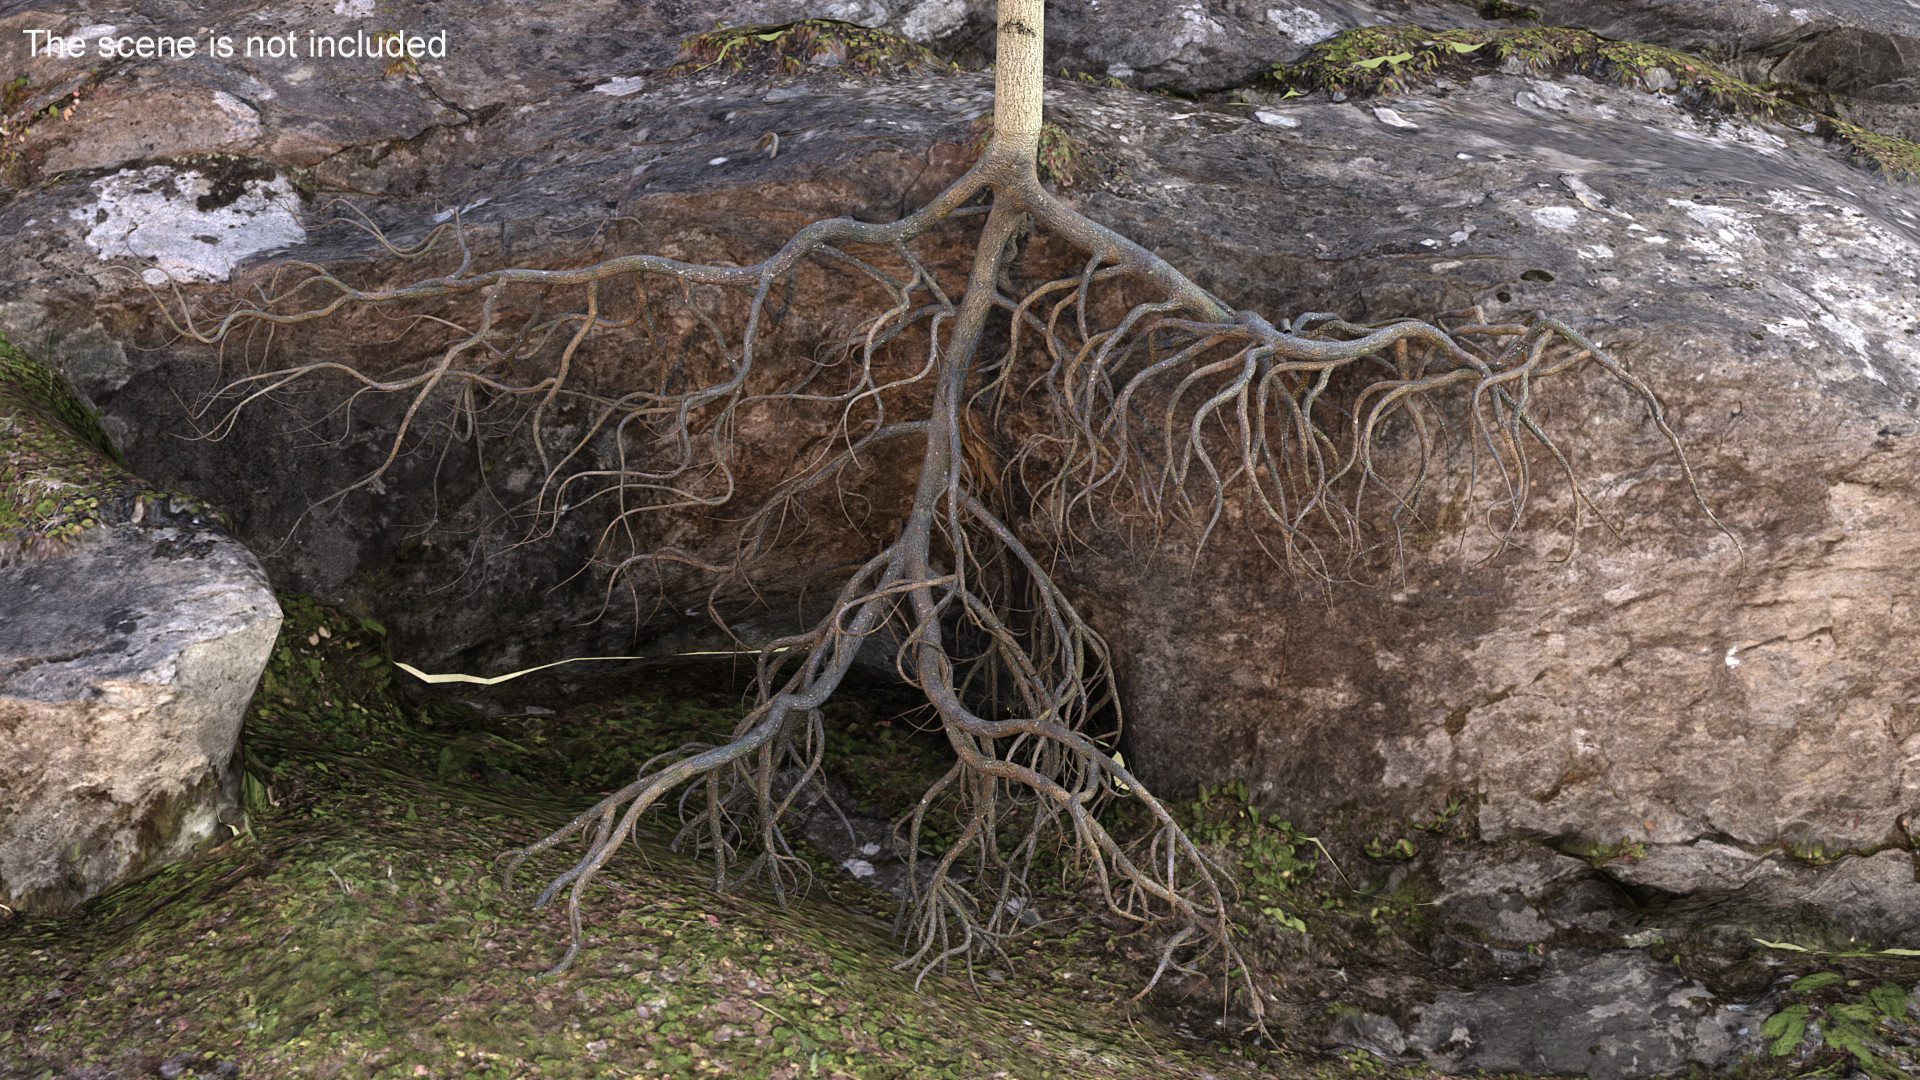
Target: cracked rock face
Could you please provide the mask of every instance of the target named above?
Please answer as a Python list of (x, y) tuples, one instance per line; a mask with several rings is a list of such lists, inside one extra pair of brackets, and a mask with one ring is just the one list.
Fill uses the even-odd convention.
[[(1634, 401), (1598, 376), (1540, 382), (1535, 405), (1606, 525), (1586, 510), (1571, 560), (1573, 497), (1540, 452), (1529, 515), (1502, 548), (1486, 525), (1490, 483), (1452, 412), (1429, 513), (1371, 587), (1298, 581), (1274, 564), (1237, 503), (1202, 551), (1176, 530), (1158, 551), (1133, 552), (1115, 535), (1064, 560), (1060, 577), (1120, 657), (1132, 763), (1166, 789), (1244, 776), (1267, 808), (1307, 822), (1355, 811), (1403, 815), (1475, 793), (1484, 836), (1584, 844), (1690, 850), (1688, 889), (1740, 887), (1768, 848), (1868, 852), (1905, 841), (1898, 822), (1920, 805), (1920, 684), (1912, 660), (1920, 554), (1920, 222), (1913, 189), (1855, 169), (1798, 130), (1683, 110), (1672, 98), (1571, 77), (1492, 74), (1380, 101), (1210, 104), (1054, 82), (1049, 116), (1114, 167), (1069, 194), (1083, 210), (1156, 250), (1229, 302), (1276, 318), (1313, 310), (1373, 321), (1481, 305), (1494, 318), (1548, 311), (1602, 344), (1657, 390), (1723, 534), (1695, 503), (1669, 444)], [(807, 220), (840, 215), (891, 220), (958, 174), (970, 123), (991, 107), (988, 76), (965, 73), (876, 82), (819, 74), (775, 84), (663, 76), (678, 34), (709, 28), (719, 7), (667, 4), (657, 25), (624, 23), (571, 53), (555, 44), (609, 18), (601, 5), (531, 9), (512, 35), (474, 20), (447, 23), (477, 47), (405, 79), (349, 68), (297, 72), (268, 65), (127, 66), (47, 138), (86, 182), (34, 188), (0, 209), (0, 327), (41, 333), (145, 473), (222, 500), (285, 584), (376, 610), (409, 656), (507, 669), (564, 655), (629, 652), (632, 622), (579, 630), (606, 606), (578, 533), (516, 548), (520, 533), (480, 544), (493, 500), (531, 495), (525, 465), (410, 458), (340, 512), (302, 521), (309, 502), (355, 481), (385, 455), (383, 405), (362, 403), (340, 448), (243, 423), (224, 443), (188, 442), (181, 407), (216, 378), (208, 355), (120, 347), (163, 344), (138, 274), (112, 271), (72, 212), (98, 200), (93, 184), (126, 168), (154, 168), (138, 117), (192, 100), (182, 79), (251, 104), (259, 127), (208, 118), (187, 143), (194, 153), (236, 153), (273, 178), (307, 169), (320, 185), (361, 192), (370, 216), (409, 239), (458, 206), (480, 259), (548, 267), (633, 251), (740, 262), (762, 258)], [(777, 632), (817, 566), (859, 558), (874, 538), (825, 522), (813, 549), (765, 568), (761, 606), (729, 609), (737, 633)], [(1214, 5), (1205, 17), (1260, 23), (1296, 52), (1327, 29), (1401, 12)], [(370, 286), (414, 275), (359, 236), (311, 233), (300, 255)], [(697, 645), (704, 583), (648, 596), (638, 636), (662, 647)], [(936, 37), (971, 26), (960, 5), (875, 5), (861, 19), (920, 18)], [(337, 360), (392, 326), (369, 318), (301, 347)], [(1915, 31), (1904, 14), (1884, 26), (1833, 4), (1822, 25), (1902, 39)], [(1761, 32), (1703, 15), (1686, 25), (1735, 54)], [(792, 322), (825, 333), (836, 297), (797, 294)], [(684, 520), (648, 539), (685, 547), (731, 541)], [(1075, 25), (1114, 25), (1091, 4), (1056, 17), (1063, 48), (1078, 49)], [(1593, 12), (1736, 10), (1749, 5), (1616, 5)], [(1877, 927), (1903, 925), (1855, 891), (1845, 901)], [(1857, 888), (1896, 896), (1911, 886), (1878, 871)], [(813, 13), (763, 4), (725, 8), (758, 19)], [(94, 4), (73, 17), (118, 25), (125, 10)], [(966, 256), (959, 234), (928, 254), (933, 264)], [(883, 507), (903, 478), (881, 478), (864, 494)], [(1914, 67), (1904, 59), (1874, 87), (1905, 87)], [(1146, 61), (1088, 51), (1087, 70)], [(0, 40), (38, 18), (38, 12), (0, 18)]]
[[(195, 514), (195, 507), (134, 485), (121, 501), (117, 487), (96, 497), (84, 530), (0, 566), (0, 850), (0, 905), (20, 911), (59, 912), (182, 856), (223, 829), (221, 814), (234, 806), (238, 779), (234, 755), (244, 712), (279, 629), (280, 610), (252, 553)], [(34, 416), (0, 393), (0, 435), (23, 439), (22, 424), (51, 429), (54, 407)], [(32, 468), (13, 468), (0, 483), (31, 487), (40, 477)], [(0, 390), (20, 356), (0, 356)], [(113, 470), (101, 457), (95, 469)]]

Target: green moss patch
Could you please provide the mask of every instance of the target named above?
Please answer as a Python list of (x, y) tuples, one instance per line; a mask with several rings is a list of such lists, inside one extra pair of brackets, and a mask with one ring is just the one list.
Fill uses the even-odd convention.
[[(494, 855), (555, 828), (653, 750), (732, 729), (746, 684), (726, 667), (647, 670), (625, 693), (536, 716), (485, 716), (452, 700), (415, 700), (393, 675), (383, 626), (297, 596), (280, 597), (287, 618), (247, 724), (249, 813), (193, 859), (104, 896), (69, 918), (0, 917), (0, 1061), (22, 1077), (94, 1076), (523, 1077), (975, 1078), (1239, 1078), (1270, 1075), (1279, 1053), (1234, 1042), (1187, 1043), (1172, 1030), (1180, 1013), (1130, 1001), (1154, 963), (1153, 941), (1116, 937), (1092, 915), (1049, 901), (1050, 920), (988, 969), (935, 972), (916, 991), (886, 917), (892, 901), (821, 864), (813, 889), (784, 908), (757, 892), (715, 893), (709, 865), (667, 849), (672, 811), (651, 818), (586, 899), (587, 945), (567, 975), (543, 980), (568, 939), (564, 909), (529, 910), (533, 893), (578, 856), (571, 847), (532, 861), (510, 886), (496, 877)], [(834, 738), (856, 798), (885, 802), (923, 782), (933, 743), (885, 697), (848, 699)]]
[(0, 338), (0, 566), (17, 559), (58, 553), (89, 530), (106, 524), (110, 514), (132, 512), (125, 506), (140, 497), (141, 487), (99, 426), (98, 421), (60, 375)]
[(667, 70), (669, 75), (690, 75), (712, 70), (763, 75), (796, 75), (812, 69), (828, 69), (872, 76), (952, 71), (952, 66), (921, 46), (885, 31), (831, 19), (808, 19), (790, 23), (721, 28), (687, 38), (674, 65)]
[(1889, 176), (1910, 181), (1920, 181), (1920, 142), (1878, 133), (1843, 120), (1822, 115), (1817, 122), (1823, 132), (1846, 146), (1855, 159), (1869, 164)]
[(1651, 90), (1669, 89), (1689, 103), (1762, 119), (1815, 125), (1816, 132), (1839, 141), (1853, 155), (1893, 178), (1920, 179), (1920, 143), (1870, 131), (1832, 115), (1833, 103), (1787, 86), (1748, 84), (1706, 61), (1669, 48), (1607, 39), (1585, 30), (1555, 27), (1429, 29), (1408, 24), (1353, 28), (1315, 46), (1298, 62), (1274, 65), (1263, 81), (1264, 88), (1289, 95), (1323, 92), (1359, 96), (1401, 93), (1444, 77), (1465, 78), (1489, 68), (1517, 65), (1536, 73), (1578, 73)]
[[(989, 965), (934, 973), (916, 988), (888, 923), (892, 902), (816, 858), (813, 888), (784, 907), (757, 891), (715, 892), (709, 864), (669, 850), (672, 810), (651, 816), (585, 901), (586, 947), (566, 975), (542, 979), (568, 940), (564, 909), (530, 910), (532, 894), (578, 856), (573, 846), (537, 858), (509, 885), (495, 875), (497, 853), (551, 831), (657, 750), (728, 731), (739, 717), (746, 677), (727, 666), (643, 669), (624, 690), (572, 704), (532, 687), (527, 715), (485, 715), (452, 699), (416, 699), (394, 675), (383, 626), (297, 596), (280, 597), (287, 618), (247, 724), (249, 812), (194, 857), (61, 918), (0, 917), (0, 1061), (20, 1077), (417, 1077), (1078, 1078), (1427, 1077), (1429, 1070), (1315, 1055), (1311, 1044), (1343, 1011), (1409, 1017), (1435, 933), (1431, 892), (1397, 855), (1370, 858), (1329, 836), (1339, 864), (1317, 840), (1253, 807), (1244, 785), (1211, 786), (1180, 810), (1191, 832), (1243, 886), (1233, 913), (1280, 1048), (1220, 1037), (1221, 980), (1174, 975), (1144, 1003), (1131, 1000), (1158, 961), (1158, 941), (1114, 921), (1066, 887), (1041, 886), (1036, 906), (1046, 920)], [(1793, 975), (1789, 1014), (1766, 1033), (1773, 1053), (1739, 1066), (1751, 1078), (1909, 1067), (1913, 1021), (1896, 1016), (1894, 989), (1914, 985), (1915, 959), (1897, 954), (1816, 954), (1785, 945), (1654, 944), (1656, 955), (1739, 1001)], [(829, 725), (833, 761), (856, 801), (897, 805), (940, 767), (939, 745), (894, 698), (849, 696)], [(1399, 826), (1423, 856), (1472, 840), (1470, 803), (1456, 800)]]

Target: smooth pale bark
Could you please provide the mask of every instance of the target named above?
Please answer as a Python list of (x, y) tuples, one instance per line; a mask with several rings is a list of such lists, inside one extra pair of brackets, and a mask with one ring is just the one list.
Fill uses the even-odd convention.
[(999, 0), (995, 69), (995, 129), (996, 149), (1009, 156), (1034, 158), (1037, 153), (1042, 120), (1042, 92), (1044, 68), (1044, 0)]

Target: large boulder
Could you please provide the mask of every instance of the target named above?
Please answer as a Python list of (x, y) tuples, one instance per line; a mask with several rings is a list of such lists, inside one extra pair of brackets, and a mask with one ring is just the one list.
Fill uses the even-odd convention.
[(1106, 218), (1203, 271), (1205, 284), (1259, 310), (1299, 310), (1315, 303), (1372, 319), (1482, 304), (1496, 316), (1545, 309), (1584, 328), (1658, 390), (1723, 534), (1695, 502), (1676, 457), (1645, 412), (1596, 377), (1535, 388), (1573, 472), (1623, 538), (1588, 525), (1573, 553), (1571, 492), (1542, 475), (1530, 518), (1500, 546), (1489, 529), (1444, 526), (1486, 520), (1464, 493), (1471, 448), (1457, 443), (1433, 526), (1411, 529), (1400, 566), (1382, 569), (1378, 588), (1300, 586), (1256, 548), (1216, 538), (1204, 551), (1169, 544), (1154, 574), (1121, 557), (1077, 559), (1125, 666), (1138, 758), (1163, 781), (1195, 783), (1227, 761), (1296, 814), (1368, 806), (1399, 814), (1442, 803), (1448, 790), (1478, 793), (1483, 832), (1582, 843), (1682, 844), (1713, 836), (1758, 852), (1778, 844), (1816, 853), (1906, 844), (1900, 821), (1915, 804), (1915, 675), (1900, 653), (1914, 631), (1914, 591), (1898, 568), (1915, 558), (1916, 391), (1920, 391), (1920, 230), (1908, 188), (1847, 169), (1788, 131), (1684, 111), (1665, 98), (1588, 81), (1496, 75), (1387, 102), (1272, 105), (1248, 124), (1201, 112), (1206, 137), (1128, 161), (1139, 190), (1191, 193), (1177, 200), (1118, 191), (1088, 196)]
[(0, 746), (0, 907), (56, 913), (169, 862), (233, 824), (239, 776), (236, 747), (245, 710), (277, 634), (281, 614), (256, 559), (222, 530), (199, 500), (152, 489), (128, 472), (61, 379), (0, 339)]
[[(1909, 187), (1846, 163), (1844, 152), (1795, 128), (1706, 110), (1688, 96), (1518, 69), (1480, 71), (1390, 99), (1199, 103), (1062, 81), (1049, 88), (1050, 115), (1104, 165), (1070, 193), (1081, 208), (1167, 256), (1229, 302), (1277, 316), (1315, 309), (1375, 320), (1480, 305), (1497, 317), (1545, 309), (1587, 331), (1656, 388), (1722, 532), (1696, 502), (1677, 456), (1636, 400), (1596, 372), (1538, 384), (1535, 404), (1583, 488), (1617, 531), (1569, 529), (1574, 498), (1543, 451), (1530, 516), (1500, 544), (1485, 527), (1489, 488), (1468, 493), (1472, 445), (1456, 438), (1436, 466), (1434, 512), (1366, 585), (1289, 577), (1236, 504), (1205, 546), (1175, 529), (1145, 561), (1119, 537), (1082, 533), (1059, 572), (1120, 657), (1132, 762), (1166, 789), (1243, 776), (1269, 808), (1313, 821), (1403, 815), (1469, 794), (1487, 839), (1547, 839), (1568, 850), (1725, 848), (1688, 887), (1740, 886), (1770, 849), (1812, 859), (1906, 847), (1902, 820), (1920, 804), (1914, 637), (1920, 323), (1920, 228)], [(247, 419), (204, 441), (180, 409), (233, 374), (156, 329), (145, 275), (261, 287), (276, 246), (366, 286), (406, 281), (452, 263), (403, 264), (347, 226), (283, 233), (316, 188), (370, 193), (362, 207), (404, 243), (459, 207), (478, 261), (555, 267), (628, 250), (741, 262), (762, 258), (803, 222), (825, 216), (895, 218), (956, 174), (991, 87), (979, 72), (866, 80), (819, 72), (780, 81), (665, 74), (670, 42), (613, 36), (589, 65), (542, 53), (506, 79), (479, 46), (413, 71), (206, 61), (118, 66), (34, 145), (69, 174), (0, 205), (0, 326), (39, 334), (145, 472), (224, 499), (284, 582), (379, 613), (404, 655), (480, 668), (686, 640), (706, 622), (704, 585), (689, 575), (619, 597), (611, 619), (603, 581), (575, 572), (594, 550), (586, 526), (532, 543), (500, 513), (540, 487), (522, 448), (405, 447), (376, 487), (309, 511), (387, 460), (396, 405), (358, 402), (347, 424), (339, 390), (313, 396), (302, 417), (338, 423), (296, 438)], [(825, 515), (722, 609), (741, 637), (778, 631), (802, 605), (815, 569), (861, 556), (889, 515)], [(182, 157), (138, 141), (143, 110), (174, 109), (195, 82), (215, 104), (251, 79), (269, 87), (246, 125), (196, 124)], [(314, 361), (366, 359), (361, 341), (394, 340), (393, 323), (361, 313), (307, 337), (252, 341)], [(803, 441), (773, 418), (745, 416), (740, 435), (759, 454), (743, 484), (767, 484)], [(792, 298), (785, 330), (799, 343), (834, 330), (845, 300), (809, 278)], [(647, 524), (642, 541), (725, 554), (723, 516)], [(591, 37), (611, 8), (587, 2), (526, 12), (557, 39)], [(144, 232), (234, 251), (218, 264), (190, 261)], [(454, 41), (500, 40), (480, 19), (441, 13)], [(856, 497), (884, 512), (902, 479), (881, 470)], [(930, 265), (958, 265), (967, 253), (959, 232), (933, 240)], [(85, 18), (117, 25), (135, 17), (98, 5)], [(1894, 906), (1912, 901), (1886, 874), (1874, 874)], [(763, 4), (736, 10), (755, 19), (794, 15)], [(166, 230), (111, 227), (132, 212)], [(394, 104), (374, 113), (352, 104), (376, 92)], [(285, 361), (233, 346), (232, 362)], [(35, 84), (72, 77), (51, 60)]]

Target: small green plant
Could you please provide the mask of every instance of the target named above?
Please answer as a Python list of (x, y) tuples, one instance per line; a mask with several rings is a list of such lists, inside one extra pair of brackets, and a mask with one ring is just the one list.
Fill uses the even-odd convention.
[(1117, 89), (1129, 89), (1128, 85), (1120, 79), (1109, 76), (1099, 76), (1083, 71), (1074, 71), (1062, 66), (1057, 74), (1061, 78), (1100, 88)]
[(25, 99), (30, 82), (29, 76), (21, 75), (0, 86), (0, 114), (9, 114)]
[[(1476, 797), (1469, 795), (1453, 795), (1439, 808), (1407, 820), (1406, 824), (1416, 831), (1442, 838), (1466, 839), (1471, 830), (1472, 817), (1461, 815), (1476, 804)], [(1418, 853), (1412, 838), (1398, 834), (1398, 829), (1376, 835), (1363, 844), (1362, 852), (1370, 859), (1403, 861), (1413, 859)]]
[(1199, 842), (1222, 852), (1231, 867), (1247, 901), (1285, 928), (1304, 933), (1307, 925), (1280, 905), (1312, 878), (1326, 852), (1317, 838), (1303, 835), (1292, 824), (1276, 815), (1263, 815), (1251, 802), (1245, 783), (1237, 780), (1218, 785), (1203, 785), (1188, 809), (1191, 835)]
[(1438, 834), (1447, 832), (1459, 817), (1460, 813), (1472, 805), (1473, 799), (1457, 796), (1451, 796), (1441, 809), (1434, 811), (1428, 820), (1414, 822), (1413, 826), (1416, 830)]
[(1404, 837), (1393, 839), (1385, 837), (1375, 837), (1367, 842), (1363, 849), (1368, 858), (1386, 860), (1411, 860), (1417, 853), (1410, 840)]
[(1771, 1056), (1783, 1058), (1799, 1053), (1817, 1024), (1823, 1053), (1850, 1055), (1859, 1069), (1872, 1076), (1889, 1078), (1905, 1075), (1902, 1069), (1882, 1056), (1886, 1048), (1884, 1037), (1895, 1024), (1906, 1028), (1908, 991), (1895, 982), (1883, 981), (1862, 991), (1862, 980), (1848, 979), (1836, 972), (1824, 971), (1799, 977), (1788, 988), (1787, 997), (1812, 999), (1788, 1003), (1765, 1022), (1761, 1030)]

